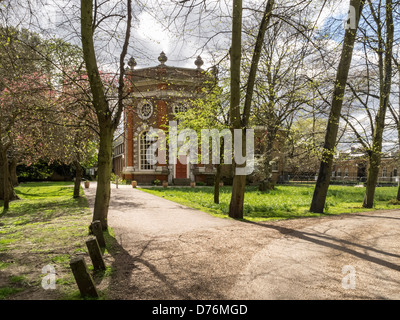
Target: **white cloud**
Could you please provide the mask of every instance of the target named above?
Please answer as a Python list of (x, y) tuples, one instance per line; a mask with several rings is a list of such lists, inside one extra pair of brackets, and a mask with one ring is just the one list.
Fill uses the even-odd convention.
[(341, 18), (348, 15), (349, 7), (350, 5), (349, 0), (334, 0), (336, 1), (331, 1), (333, 2), (328, 1), (322, 10), (318, 9), (317, 10), (315, 18), (318, 22), (316, 24), (318, 28), (321, 28), (329, 18)]
[(138, 16), (139, 22), (139, 27), (137, 33), (143, 40), (148, 41), (152, 43), (157, 47), (161, 48), (161, 50), (166, 52), (170, 47), (170, 40), (171, 36), (155, 18), (147, 12), (143, 12)]

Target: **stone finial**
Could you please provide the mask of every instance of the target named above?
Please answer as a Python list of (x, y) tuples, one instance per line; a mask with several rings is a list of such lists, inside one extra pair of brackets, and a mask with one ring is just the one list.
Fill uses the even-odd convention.
[(165, 63), (168, 59), (164, 52), (161, 52), (160, 57), (159, 55), (158, 60), (161, 64), (162, 65), (166, 64)]
[(194, 64), (196, 65), (198, 69), (200, 69), (204, 63), (201, 57), (199, 56), (198, 55), (197, 59), (196, 59)]
[(131, 67), (129, 68), (133, 70), (136, 66), (137, 64), (136, 60), (132, 57), (131, 57), (128, 62), (128, 66)]

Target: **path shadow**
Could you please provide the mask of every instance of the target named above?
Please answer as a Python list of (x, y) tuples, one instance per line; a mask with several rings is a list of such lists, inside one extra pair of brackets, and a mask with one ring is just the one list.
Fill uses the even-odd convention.
[(367, 261), (398, 271), (400, 271), (400, 265), (375, 257), (369, 255), (344, 246), (344, 245), (351, 246), (370, 251), (383, 255), (396, 258), (400, 258), (400, 255), (376, 249), (372, 247), (359, 244), (350, 241), (337, 238), (325, 235), (313, 233), (306, 232), (288, 228), (282, 226), (264, 223), (249, 221), (248, 220), (244, 221), (241, 222), (252, 224), (265, 228), (272, 229), (277, 231), (284, 235), (289, 235), (297, 238), (303, 240), (322, 246), (328, 247), (346, 253)]
[[(368, 217), (380, 219), (385, 219), (400, 220), (400, 217), (392, 217), (384, 216), (372, 215), (362, 214), (352, 213), (351, 216), (364, 217)], [(395, 210), (393, 211), (397, 211), (399, 210)]]
[[(143, 257), (153, 240), (147, 240), (142, 247), (139, 253), (133, 256), (120, 244), (116, 238), (107, 231), (104, 234), (108, 251), (114, 260), (111, 266), (113, 270), (111, 275), (110, 292), (116, 290), (123, 293), (131, 295), (133, 299), (138, 299), (138, 295), (141, 289), (138, 285), (132, 282), (131, 279), (133, 273), (141, 268), (141, 265), (147, 267), (151, 274), (166, 287), (171, 294), (181, 299), (187, 300), (194, 299), (192, 297), (180, 289), (164, 274), (152, 263)], [(127, 280), (121, 283), (121, 279)], [(113, 286), (119, 286), (117, 288)]]

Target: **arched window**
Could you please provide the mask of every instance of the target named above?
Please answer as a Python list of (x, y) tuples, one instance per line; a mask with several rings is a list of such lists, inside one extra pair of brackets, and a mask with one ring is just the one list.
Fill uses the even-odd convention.
[(156, 164), (156, 159), (154, 153), (150, 148), (151, 148), (152, 144), (154, 144), (154, 139), (148, 136), (148, 131), (143, 131), (145, 132), (142, 132), (139, 138), (140, 141), (139, 146), (140, 146), (139, 150), (140, 158), (139, 156), (140, 162), (140, 170), (154, 170), (155, 162)]

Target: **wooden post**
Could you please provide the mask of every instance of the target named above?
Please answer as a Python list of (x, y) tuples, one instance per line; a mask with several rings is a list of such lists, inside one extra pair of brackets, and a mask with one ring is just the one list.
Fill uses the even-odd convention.
[(116, 189), (118, 189), (118, 183), (119, 177), (120, 176), (116, 175)]
[(94, 270), (106, 270), (106, 268), (101, 251), (96, 238), (94, 237), (90, 237), (86, 242), (86, 246), (87, 246), (90, 257), (93, 264)]
[(106, 246), (104, 237), (102, 229), (101, 222), (97, 220), (95, 221), (93, 221), (91, 225), (91, 229), (93, 234), (97, 239), (98, 244), (101, 248), (105, 248)]
[(98, 293), (92, 278), (88, 271), (85, 261), (83, 257), (75, 257), (70, 262), (70, 266), (79, 289), (82, 297), (86, 296), (95, 298), (99, 297)]

